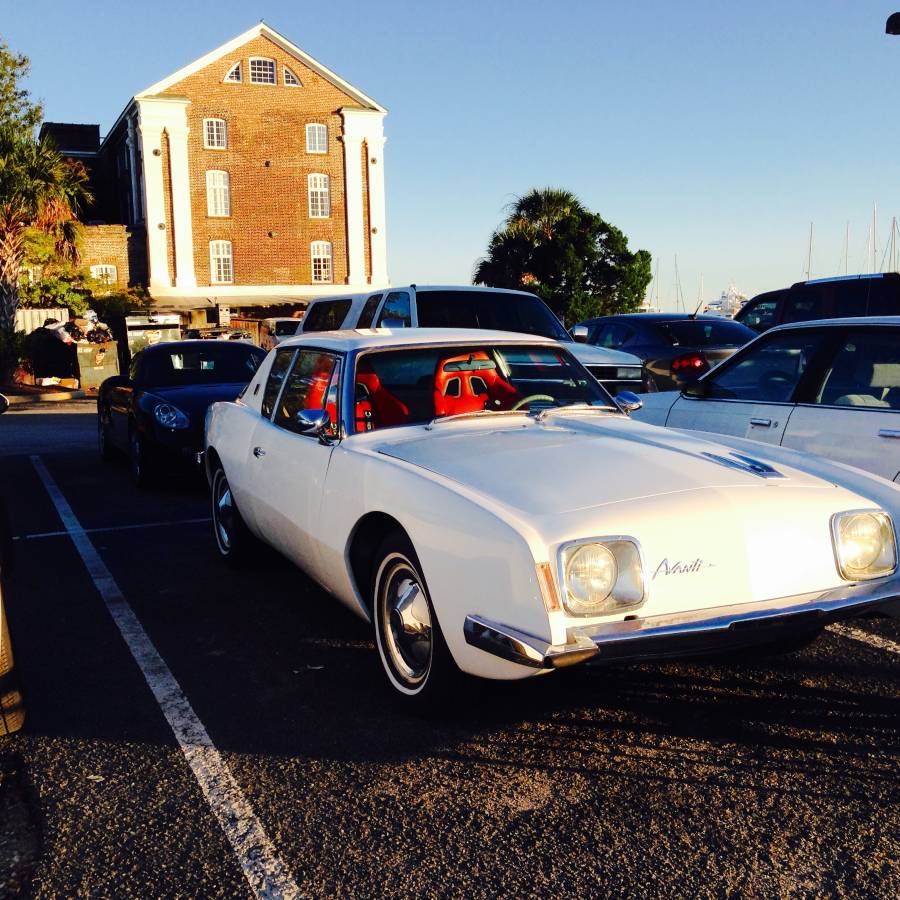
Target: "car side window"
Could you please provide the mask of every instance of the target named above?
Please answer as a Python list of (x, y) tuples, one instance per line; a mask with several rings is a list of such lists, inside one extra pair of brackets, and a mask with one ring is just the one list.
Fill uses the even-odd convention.
[(141, 366), (142, 355), (140, 352), (132, 358), (129, 368), (129, 379), (133, 382), (137, 382)]
[(841, 342), (827, 370), (815, 400), (817, 404), (833, 406), (847, 406), (878, 409), (900, 410), (900, 329), (859, 329), (850, 331)]
[(823, 318), (827, 315), (824, 309), (824, 296), (822, 291), (811, 288), (806, 288), (790, 293), (785, 301), (785, 307), (782, 322), (786, 323), (815, 320)]
[(410, 295), (405, 291), (393, 291), (388, 294), (378, 320), (379, 325), (389, 319), (402, 321), (404, 327), (411, 327)]
[(633, 330), (629, 327), (621, 323), (610, 323), (601, 327), (597, 333), (597, 338), (592, 342), (599, 346), (608, 349), (617, 349), (627, 342), (633, 334)]
[(296, 417), (299, 412), (310, 409), (328, 409), (333, 424), (337, 423), (337, 401), (338, 385), (334, 377), (338, 359), (332, 354), (316, 350), (303, 350), (297, 354), (279, 401), (274, 420), (275, 424), (292, 431), (297, 431)]
[(365, 303), (357, 325), (358, 328), (371, 328), (374, 317), (383, 294), (380, 292), (370, 296)]
[(777, 300), (765, 300), (751, 306), (741, 318), (740, 321), (745, 325), (759, 332), (765, 331), (772, 327), (776, 324), (776, 317), (778, 304)]
[(303, 332), (315, 332), (331, 330), (340, 330), (352, 304), (351, 299), (337, 299), (339, 300), (321, 301), (315, 303), (306, 315), (303, 325)]
[(824, 337), (823, 333), (804, 329), (793, 333), (775, 334), (769, 339), (758, 342), (747, 352), (714, 377), (704, 381), (708, 386), (706, 396), (715, 399), (731, 399), (764, 402), (790, 402), (800, 382), (823, 343)]
[(270, 418), (291, 362), (295, 353), (295, 349), (291, 348), (277, 351), (268, 376), (261, 405), (261, 414), (266, 418)]

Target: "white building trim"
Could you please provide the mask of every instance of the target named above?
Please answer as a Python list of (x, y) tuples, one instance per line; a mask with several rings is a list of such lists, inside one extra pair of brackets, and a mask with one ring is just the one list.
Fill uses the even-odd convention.
[(246, 31), (135, 95), (136, 99), (161, 93), (180, 81), (202, 69), (226, 55), (233, 53), (248, 42), (258, 37), (265, 37), (363, 106), (384, 113), (388, 112), (385, 108), (343, 79), (295, 45), (282, 35), (261, 21)]
[[(175, 256), (176, 286), (179, 290), (196, 288), (193, 244), (187, 138), (189, 133), (186, 110), (190, 101), (183, 98), (147, 98), (137, 100), (143, 165), (144, 206), (148, 245), (149, 285), (151, 293), (171, 289), (171, 278), (168, 269), (168, 249), (170, 240), (174, 242)], [(165, 205), (166, 189), (163, 178), (162, 157), (163, 132), (168, 135), (173, 222), (171, 237), (166, 227)]]

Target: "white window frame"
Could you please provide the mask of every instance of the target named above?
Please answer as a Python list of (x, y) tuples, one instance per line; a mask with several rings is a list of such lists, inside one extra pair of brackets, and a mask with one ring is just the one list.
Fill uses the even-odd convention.
[[(223, 150), (228, 149), (228, 128), (226, 120), (222, 118), (205, 118), (203, 121), (203, 145), (205, 149)], [(214, 123), (221, 123), (221, 135), (223, 143), (210, 143), (210, 126)], [(214, 135), (218, 136), (218, 127), (214, 124), (213, 129)]]
[(310, 218), (319, 219), (325, 219), (330, 218), (331, 211), (330, 206), (330, 179), (328, 175), (321, 173), (313, 173), (308, 175), (307, 181), (308, 191), (308, 213)]
[[(210, 284), (232, 284), (234, 280), (233, 253), (232, 242), (227, 240), (215, 240), (210, 242)], [(223, 263), (221, 268), (219, 262)]]
[[(223, 80), (226, 83), (242, 83), (243, 77), (242, 62), (238, 60), (229, 70)], [(232, 77), (236, 74), (237, 77)]]
[(91, 277), (107, 285), (115, 284), (118, 280), (117, 271), (117, 266), (110, 264), (97, 264), (89, 266)]
[[(314, 283), (333, 283), (334, 276), (332, 263), (333, 255), (331, 242), (327, 241), (313, 241), (310, 245), (311, 273), (311, 281)], [(316, 277), (316, 264), (318, 260), (320, 264), (320, 276)]]
[[(282, 80), (285, 87), (300, 87), (302, 84), (299, 78), (294, 71), (284, 64), (282, 67), (283, 71)], [(288, 77), (292, 78), (294, 81), (288, 81)]]
[[(322, 123), (309, 123), (305, 126), (306, 146), (306, 152), (309, 154), (327, 154), (328, 150), (328, 126)], [(319, 138), (324, 131), (324, 143), (321, 149), (317, 149), (320, 145)], [(311, 134), (315, 134), (316, 138), (311, 142)]]
[[(269, 85), (277, 85), (277, 65), (274, 59), (263, 57), (250, 57), (248, 63), (249, 82), (252, 84)], [(271, 65), (271, 70), (272, 80), (260, 80), (254, 77), (254, 71), (253, 69), (254, 63), (265, 63)]]
[(230, 174), (224, 170), (211, 169), (206, 171), (207, 210), (207, 215), (211, 217), (230, 217), (231, 213), (230, 206)]

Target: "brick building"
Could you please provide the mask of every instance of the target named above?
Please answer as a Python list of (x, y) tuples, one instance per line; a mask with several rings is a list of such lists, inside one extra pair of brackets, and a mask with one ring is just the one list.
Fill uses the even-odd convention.
[(265, 306), (387, 285), (383, 147), (384, 108), (262, 23), (135, 95), (101, 143), (98, 126), (46, 123), (42, 130), (52, 135), (65, 153), (84, 162), (91, 175), (94, 204), (86, 213), (85, 265), (114, 284), (146, 284), (160, 309), (202, 309), (218, 303), (235, 308)]

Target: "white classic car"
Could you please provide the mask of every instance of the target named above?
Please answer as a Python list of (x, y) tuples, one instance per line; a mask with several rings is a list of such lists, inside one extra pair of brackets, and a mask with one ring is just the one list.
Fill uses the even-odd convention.
[(367, 330), (317, 333), (290, 338), (270, 353), (242, 395), (234, 402), (213, 404), (207, 417), (205, 464), (211, 487), (214, 540), (222, 558), (238, 562), (259, 538), (286, 555), (350, 609), (373, 624), (377, 649), (390, 684), (411, 703), (429, 705), (462, 672), (487, 678), (516, 679), (576, 663), (667, 656), (759, 644), (775, 646), (810, 640), (829, 622), (878, 609), (900, 595), (893, 519), (858, 486), (855, 491), (803, 471), (690, 436), (635, 422), (621, 408), (635, 405), (637, 397), (613, 400), (560, 343), (502, 332), (451, 330)]
[(812, 321), (779, 326), (763, 334), (681, 392), (669, 391), (646, 395), (642, 409), (634, 417), (649, 423), (750, 439), (819, 455), (875, 473), (900, 485), (900, 317), (872, 317)]

